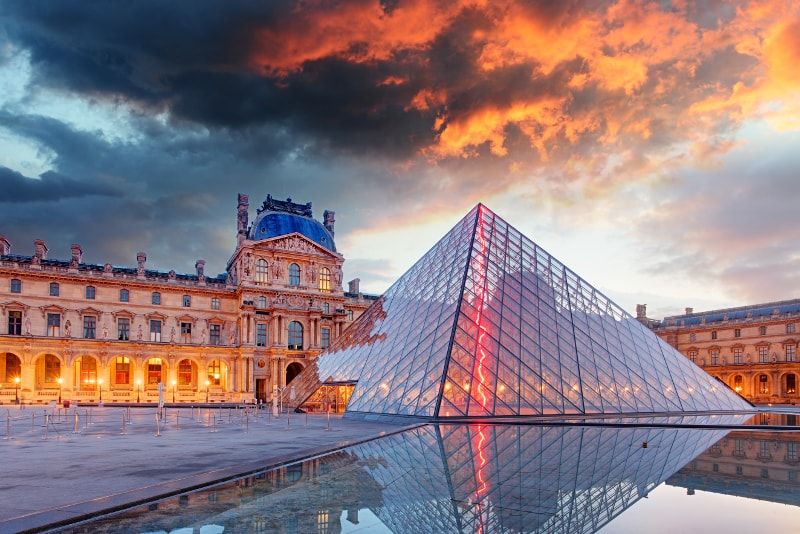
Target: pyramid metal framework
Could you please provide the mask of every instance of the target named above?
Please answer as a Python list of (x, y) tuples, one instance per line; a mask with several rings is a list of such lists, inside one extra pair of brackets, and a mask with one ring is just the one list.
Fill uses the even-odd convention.
[(324, 383), (356, 383), (346, 412), (437, 418), (588, 414), (663, 413), (751, 409), (750, 404), (688, 360), (609, 299), (483, 205), (477, 205), (353, 324), (338, 341), (295, 379), (286, 400), (297, 407)]

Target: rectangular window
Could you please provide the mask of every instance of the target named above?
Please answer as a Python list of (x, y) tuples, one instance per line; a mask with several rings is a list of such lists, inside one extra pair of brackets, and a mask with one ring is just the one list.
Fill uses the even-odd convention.
[(10, 292), (13, 293), (21, 293), (22, 284), (21, 280), (17, 279), (12, 279), (10, 282)]
[(118, 321), (118, 340), (128, 341), (130, 334), (130, 319), (126, 318), (119, 318)]
[(696, 333), (691, 333), (689, 336), (689, 341), (693, 343), (696, 342)]
[(327, 315), (330, 314), (330, 307), (329, 303), (325, 302), (327, 303), (323, 303), (323, 313)]
[(181, 341), (184, 343), (192, 343), (192, 338), (191, 336), (192, 332), (192, 322), (181, 322)]
[(797, 452), (797, 444), (794, 442), (787, 442), (786, 460), (791, 461), (795, 461), (798, 459)]
[(49, 295), (52, 296), (59, 296), (60, 292), (60, 288), (59, 284), (54, 282), (55, 283), (50, 283), (49, 288)]
[(191, 386), (193, 381), (193, 370), (192, 363), (189, 359), (184, 359), (179, 362), (178, 373), (178, 384), (181, 386)]
[(22, 335), (22, 311), (9, 311), (8, 316), (8, 335)]
[(96, 288), (93, 286), (86, 286), (85, 291), (85, 298), (88, 300), (95, 300), (96, 296)]
[(354, 315), (353, 310), (347, 310), (347, 317), (349, 321), (353, 321)]
[(690, 360), (694, 363), (696, 364), (697, 362), (697, 352), (695, 351), (689, 351), (688, 355)]
[(785, 361), (790, 362), (795, 362), (796, 360), (796, 346), (794, 345), (786, 345), (785, 348)]
[(734, 348), (733, 350), (733, 354), (734, 364), (742, 364), (743, 362), (743, 349), (741, 348)]
[(328, 328), (321, 328), (320, 332), (321, 334), (321, 348), (326, 349), (330, 346), (330, 329)]
[(745, 454), (744, 449), (744, 440), (740, 439), (735, 439), (734, 444), (734, 455), (737, 456), (742, 456)]
[(157, 384), (161, 382), (161, 374), (162, 366), (159, 359), (155, 359), (159, 363), (148, 363), (147, 368), (147, 384), (152, 385)]
[(738, 329), (738, 328), (734, 330), (734, 337), (736, 338), (740, 338), (741, 336), (741, 329)]
[(220, 325), (216, 324), (212, 324), (210, 327), (210, 345), (220, 345), (220, 336), (221, 332)]
[(115, 363), (115, 384), (121, 385), (125, 385), (129, 384), (130, 376), (130, 361), (128, 357), (117, 357)]
[(768, 347), (766, 346), (759, 346), (758, 348), (759, 360), (760, 363), (768, 363), (768, 357), (769, 359), (768, 351)]
[(711, 334), (711, 338), (712, 340), (716, 340), (717, 338), (717, 331), (712, 331)]
[(191, 307), (191, 297), (188, 295), (184, 295), (182, 299), (183, 308), (184, 307)]
[(718, 365), (719, 363), (719, 351), (717, 350), (712, 350), (710, 354), (711, 356), (711, 365)]
[(60, 331), (61, 315), (54, 313), (47, 313), (47, 335), (52, 337), (56, 337), (60, 336)]
[(761, 336), (766, 335), (767, 331), (767, 327), (765, 326), (761, 326), (760, 328), (759, 326), (759, 332)]
[(738, 475), (742, 475), (743, 473), (743, 468), (741, 465), (737, 465), (736, 468), (736, 474)]
[(214, 310), (219, 310), (220, 308), (220, 299), (214, 296), (211, 300), (211, 309)]
[(791, 334), (795, 333), (796, 329), (795, 323), (787, 323), (786, 326), (786, 332), (787, 334)]
[(161, 294), (158, 292), (153, 292), (151, 295), (151, 303), (154, 305), (160, 305), (161, 303)]
[(121, 289), (119, 293), (119, 301), (122, 302), (129, 302), (129, 290), (125, 289)]
[(767, 375), (761, 374), (763, 375), (759, 375), (759, 384), (758, 388), (759, 394), (769, 394), (768, 379)]
[(256, 345), (262, 347), (267, 346), (267, 324), (263, 323), (257, 323), (256, 328)]
[(84, 316), (83, 326), (84, 330), (83, 337), (86, 339), (96, 339), (96, 317), (92, 316)]
[(161, 342), (162, 326), (162, 322), (159, 320), (150, 320), (150, 342)]

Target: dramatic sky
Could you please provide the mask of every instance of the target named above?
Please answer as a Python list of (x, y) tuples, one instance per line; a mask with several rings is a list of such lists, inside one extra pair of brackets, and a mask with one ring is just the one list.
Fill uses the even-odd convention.
[(0, 232), (12, 241), (15, 253), (31, 254), (34, 238), (46, 239), (53, 257), (68, 257), (70, 242), (82, 244), (87, 262), (133, 265), (137, 250), (148, 252), (148, 267), (191, 272), (196, 258), (206, 258), (209, 273), (221, 272), (235, 245), (237, 191), (249, 194), (254, 208), (266, 194), (314, 204), (317, 217), (327, 208), (337, 211), (337, 246), (346, 258), (346, 277), (360, 276), (363, 289), (380, 293), (478, 200), (486, 204), (632, 312), (636, 303), (648, 303), (651, 316), (659, 317), (691, 305), (698, 309), (800, 297), (800, 1), (562, 1), (312, 0), (296, 2), (194, 0), (190, 2), (3, 0), (0, 4)]

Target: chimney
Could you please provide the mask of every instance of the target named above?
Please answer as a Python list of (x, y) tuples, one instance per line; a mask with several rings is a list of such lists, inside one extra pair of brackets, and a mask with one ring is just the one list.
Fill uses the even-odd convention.
[(145, 274), (145, 264), (147, 257), (145, 252), (137, 252), (137, 277), (144, 278)]
[(198, 259), (195, 264), (196, 272), (198, 279), (198, 283), (205, 284), (205, 279), (204, 270), (206, 261), (202, 259)]
[(4, 235), (0, 235), (0, 255), (9, 255), (11, 251), (11, 244)]
[(637, 304), (636, 307), (636, 318), (639, 319), (646, 319), (647, 317), (647, 311), (646, 309), (647, 305), (645, 304)]
[(691, 307), (686, 307), (685, 310), (685, 314), (687, 315), (691, 315), (693, 312), (693, 308)]
[(356, 278), (348, 282), (349, 290), (350, 293), (356, 294), (360, 293), (360, 278)]
[(82, 262), (82, 257), (83, 251), (81, 246), (74, 242), (71, 246), (71, 262), (75, 267)]
[(43, 240), (38, 239), (34, 241), (35, 250), (34, 254), (34, 258), (40, 262), (42, 260), (47, 258), (48, 248)]
[(323, 216), (323, 223), (324, 227), (328, 230), (332, 237), (333, 235), (334, 237), (335, 211), (325, 210)]
[(237, 242), (242, 243), (247, 237), (248, 216), (249, 204), (249, 196), (239, 192), (238, 196), (237, 219)]

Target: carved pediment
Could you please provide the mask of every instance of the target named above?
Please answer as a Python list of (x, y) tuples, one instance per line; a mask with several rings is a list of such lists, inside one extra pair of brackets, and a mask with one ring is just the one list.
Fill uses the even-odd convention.
[(4, 303), (0, 304), (0, 308), (4, 309), (21, 310), (26, 310), (30, 307), (22, 302), (16, 301), (9, 301)]
[(83, 309), (79, 310), (79, 314), (83, 316), (83, 315), (98, 316), (102, 313), (98, 310), (91, 307), (88, 307)]
[(336, 254), (299, 233), (293, 233), (291, 234), (270, 239), (263, 242), (256, 248), (261, 248), (269, 250), (277, 250), (328, 257), (337, 257)]

